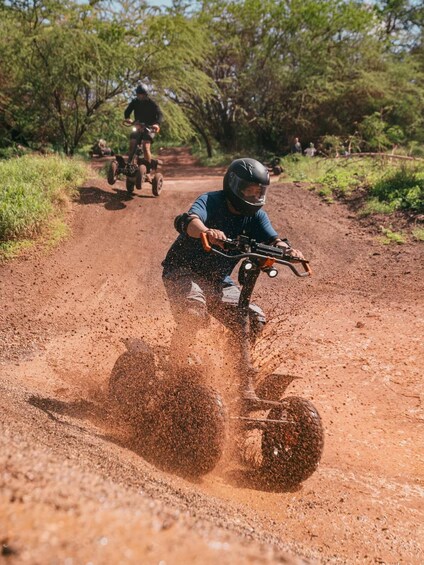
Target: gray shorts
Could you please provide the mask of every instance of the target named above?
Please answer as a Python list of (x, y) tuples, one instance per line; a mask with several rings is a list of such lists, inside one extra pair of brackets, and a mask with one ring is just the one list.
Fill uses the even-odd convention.
[(135, 139), (137, 140), (137, 144), (139, 144), (143, 141), (153, 143), (154, 138), (156, 134), (156, 132), (152, 131), (148, 132), (146, 130), (139, 132), (140, 131), (132, 132), (130, 135), (130, 139)]
[[(213, 284), (208, 280), (197, 277), (192, 274), (173, 274), (171, 278), (164, 276), (163, 280), (170, 303), (172, 313), (177, 324), (184, 323), (188, 316), (195, 315), (206, 325), (210, 314), (232, 330), (238, 328), (240, 324), (237, 309), (238, 302), (240, 294), (240, 290), (237, 286), (223, 283)], [(266, 321), (265, 315), (261, 308), (254, 304), (249, 304), (249, 313), (252, 329), (263, 327)]]

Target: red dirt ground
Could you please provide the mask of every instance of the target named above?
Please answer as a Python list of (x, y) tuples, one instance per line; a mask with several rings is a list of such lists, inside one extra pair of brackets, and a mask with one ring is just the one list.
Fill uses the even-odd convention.
[[(106, 397), (108, 379), (115, 360), (125, 350), (121, 338), (142, 337), (152, 346), (168, 344), (173, 324), (161, 279), (161, 261), (175, 236), (172, 219), (203, 191), (221, 188), (222, 171), (198, 168), (185, 150), (163, 152), (165, 182), (162, 196), (153, 199), (147, 186), (128, 201), (122, 181), (110, 188), (104, 179), (93, 174), (72, 210), (73, 235), (53, 252), (34, 255), (0, 265), (0, 400), (1, 420), (0, 455), (0, 563), (62, 564), (159, 563), (350, 563), (423, 564), (424, 540), (423, 341), (423, 245), (383, 246), (339, 204), (324, 204), (315, 193), (274, 179), (267, 208), (275, 227), (311, 260), (315, 276), (302, 281), (283, 271), (276, 280), (261, 280), (255, 299), (269, 314), (266, 337), (257, 345), (254, 356), (258, 367), (300, 376), (288, 391), (313, 401), (325, 424), (325, 449), (319, 469), (298, 488), (274, 491), (262, 487), (229, 456), (211, 473), (196, 483), (161, 471), (130, 450), (109, 418)], [(205, 338), (206, 344), (220, 343), (223, 329), (214, 323)], [(222, 375), (217, 377), (218, 387), (226, 385)]]

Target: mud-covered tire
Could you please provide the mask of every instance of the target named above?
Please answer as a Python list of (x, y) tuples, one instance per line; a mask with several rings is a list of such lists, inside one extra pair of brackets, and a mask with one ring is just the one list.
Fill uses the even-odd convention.
[(180, 380), (172, 385), (168, 385), (162, 395), (162, 401), (154, 417), (156, 424), (154, 434), (151, 434), (152, 443), (150, 446), (151, 456), (166, 469), (186, 476), (199, 477), (208, 473), (215, 467), (222, 455), (227, 431), (227, 413), (220, 395), (213, 389), (199, 382), (194, 381), (187, 375), (186, 380)]
[(107, 180), (109, 185), (114, 185), (117, 179), (118, 162), (114, 159), (110, 164), (108, 169)]
[(262, 470), (265, 476), (274, 484), (287, 485), (295, 485), (301, 483), (313, 474), (317, 467), (321, 458), (324, 444), (324, 433), (321, 418), (312, 403), (304, 399), (296, 397), (288, 397), (281, 400), (281, 406), (277, 406), (271, 409), (268, 415), (267, 420), (288, 420), (289, 424), (277, 424), (271, 422), (267, 424), (262, 437)]
[(161, 173), (157, 173), (153, 176), (152, 181), (152, 192), (155, 197), (159, 196), (162, 190), (163, 186), (163, 176)]
[(135, 180), (132, 178), (128, 178), (127, 176), (126, 181), (126, 189), (128, 194), (133, 194), (135, 186)]
[(155, 386), (156, 375), (154, 354), (148, 346), (141, 340), (133, 340), (131, 345), (128, 350), (119, 356), (113, 367), (109, 381), (109, 396), (117, 407), (122, 419), (126, 422), (131, 424), (136, 430), (144, 425), (145, 415), (148, 403), (151, 396), (151, 391)]
[(145, 165), (141, 164), (142, 165), (139, 165), (136, 177), (136, 181), (135, 183), (137, 190), (141, 190), (142, 188), (142, 184), (146, 174), (147, 170)]

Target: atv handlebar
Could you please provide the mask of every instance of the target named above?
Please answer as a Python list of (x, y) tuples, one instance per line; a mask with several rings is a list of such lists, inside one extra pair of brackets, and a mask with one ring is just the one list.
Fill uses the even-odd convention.
[[(309, 261), (285, 254), (283, 249), (277, 247), (256, 242), (256, 241), (245, 236), (240, 236), (234, 240), (228, 239), (223, 242), (224, 251), (221, 251), (211, 246), (206, 232), (200, 234), (202, 245), (205, 251), (214, 253), (234, 260), (249, 259), (258, 264), (261, 269), (268, 269), (275, 263), (289, 267), (294, 274), (299, 277), (311, 276), (312, 272), (309, 265)], [(304, 271), (299, 271), (293, 263), (300, 263)], [(234, 255), (224, 252), (227, 251), (239, 251), (240, 253)]]
[(139, 129), (143, 131), (147, 131), (149, 133), (151, 132), (151, 128), (147, 127), (145, 123), (139, 122), (136, 120), (133, 121), (129, 119), (124, 119), (123, 122), (122, 122), (124, 126), (129, 127), (134, 127), (135, 129)]

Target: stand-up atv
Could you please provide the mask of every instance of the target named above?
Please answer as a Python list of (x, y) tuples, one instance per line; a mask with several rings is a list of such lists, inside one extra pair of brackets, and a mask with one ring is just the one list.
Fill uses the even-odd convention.
[[(152, 195), (159, 196), (162, 190), (164, 181), (163, 176), (157, 169), (159, 164), (158, 160), (152, 159), (149, 163), (144, 157), (143, 140), (137, 147), (133, 157), (129, 164), (122, 155), (115, 155), (115, 159), (110, 163), (107, 178), (109, 184), (114, 185), (120, 174), (126, 176), (126, 189), (128, 194), (132, 195), (135, 189), (141, 190), (143, 183), (147, 182), (151, 184), (152, 188)], [(144, 124), (136, 121), (132, 122), (123, 121), (124, 125), (133, 127), (133, 131), (137, 131), (141, 132), (145, 131), (150, 132), (150, 129)]]
[[(139, 448), (144, 455), (172, 470), (182, 473), (200, 476), (212, 470), (221, 457), (229, 426), (233, 425), (235, 433), (247, 435), (253, 431), (260, 436), (259, 452), (252, 457), (258, 465), (257, 469), (264, 478), (273, 484), (288, 485), (298, 484), (308, 478), (317, 468), (323, 450), (324, 436), (320, 417), (314, 406), (307, 400), (294, 396), (280, 398), (291, 380), (282, 375), (273, 374), (263, 380), (256, 392), (259, 398), (251, 401), (240, 401), (234, 414), (229, 414), (219, 393), (207, 386), (201, 368), (174, 369), (167, 365), (156, 366), (154, 353), (143, 343), (136, 340), (116, 362), (110, 380), (110, 393), (131, 426)], [(259, 274), (264, 272), (274, 278), (277, 274), (275, 263), (287, 267), (298, 277), (310, 276), (309, 262), (284, 255), (284, 250), (259, 243), (244, 236), (233, 241), (227, 240), (223, 251), (209, 245), (206, 235), (202, 234), (202, 243), (206, 251), (242, 261), (238, 274), (241, 287), (238, 309), (241, 334), (238, 340), (240, 351), (238, 366), (240, 380), (247, 376), (254, 382), (256, 371), (251, 362), (249, 330), (249, 304)], [(302, 270), (297, 269), (296, 262), (302, 266)]]

